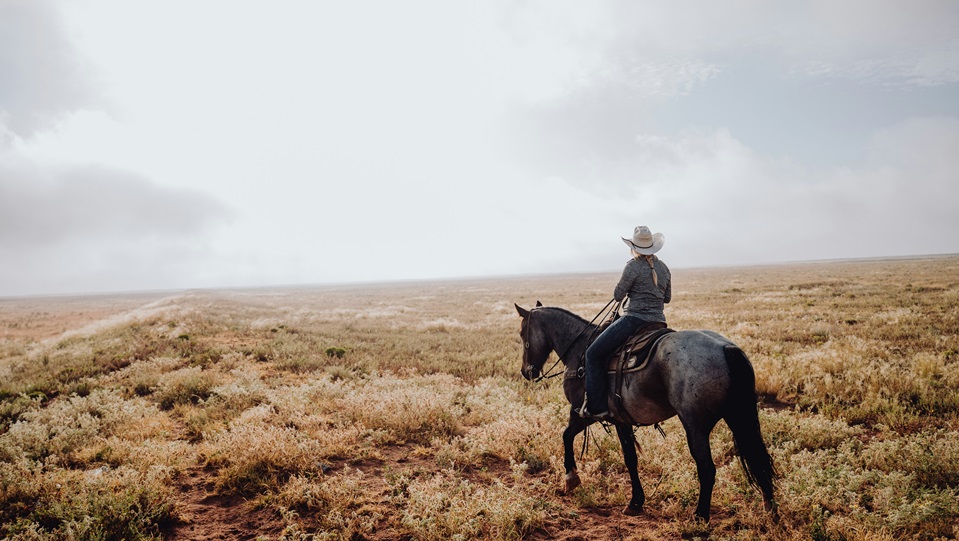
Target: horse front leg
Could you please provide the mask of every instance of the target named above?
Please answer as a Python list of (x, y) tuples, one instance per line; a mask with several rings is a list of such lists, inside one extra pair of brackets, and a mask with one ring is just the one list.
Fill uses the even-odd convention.
[(564, 465), (566, 473), (565, 480), (565, 493), (569, 494), (577, 487), (581, 484), (576, 468), (574, 448), (574, 440), (576, 436), (584, 431), (593, 421), (580, 417), (575, 408), (571, 408), (568, 424), (563, 434), (564, 450)]
[(629, 473), (631, 483), (632, 493), (631, 500), (627, 506), (623, 511), (624, 514), (632, 516), (642, 514), (645, 501), (645, 496), (640, 479), (638, 475), (636, 446), (632, 426), (627, 424), (621, 424), (617, 423), (616, 426), (617, 433), (622, 449), (625, 464)]

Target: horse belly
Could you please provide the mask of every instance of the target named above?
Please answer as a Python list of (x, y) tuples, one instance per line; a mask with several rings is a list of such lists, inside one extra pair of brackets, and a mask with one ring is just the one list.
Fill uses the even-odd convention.
[(677, 413), (670, 403), (664, 386), (656, 378), (650, 377), (652, 372), (641, 372), (632, 377), (627, 377), (621, 390), (624, 408), (635, 423), (649, 425), (664, 421)]

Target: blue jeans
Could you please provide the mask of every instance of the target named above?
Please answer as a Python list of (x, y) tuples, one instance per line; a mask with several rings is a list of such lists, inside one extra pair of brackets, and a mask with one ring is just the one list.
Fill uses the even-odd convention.
[(586, 352), (585, 382), (587, 398), (587, 408), (591, 414), (598, 414), (608, 410), (607, 362), (616, 349), (628, 340), (635, 331), (649, 322), (635, 316), (625, 315), (615, 321), (595, 339)]

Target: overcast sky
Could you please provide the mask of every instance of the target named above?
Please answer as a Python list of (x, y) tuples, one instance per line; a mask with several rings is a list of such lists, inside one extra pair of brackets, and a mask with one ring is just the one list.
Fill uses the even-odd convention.
[(154, 289), (217, 287), (620, 270), (629, 254), (620, 239), (642, 223), (667, 236), (660, 257), (674, 268), (959, 252), (959, 4), (953, 1), (821, 0), (804, 2), (426, 1), (0, 0), (0, 296)]

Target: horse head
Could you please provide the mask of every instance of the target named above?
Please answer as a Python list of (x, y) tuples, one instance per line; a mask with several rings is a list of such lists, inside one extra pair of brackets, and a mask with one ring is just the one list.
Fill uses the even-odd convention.
[(523, 361), (521, 373), (525, 379), (532, 380), (537, 379), (552, 349), (543, 326), (534, 322), (532, 315), (542, 305), (538, 300), (534, 309), (527, 310), (514, 303), (518, 313), (522, 318), (520, 334), (523, 344)]

